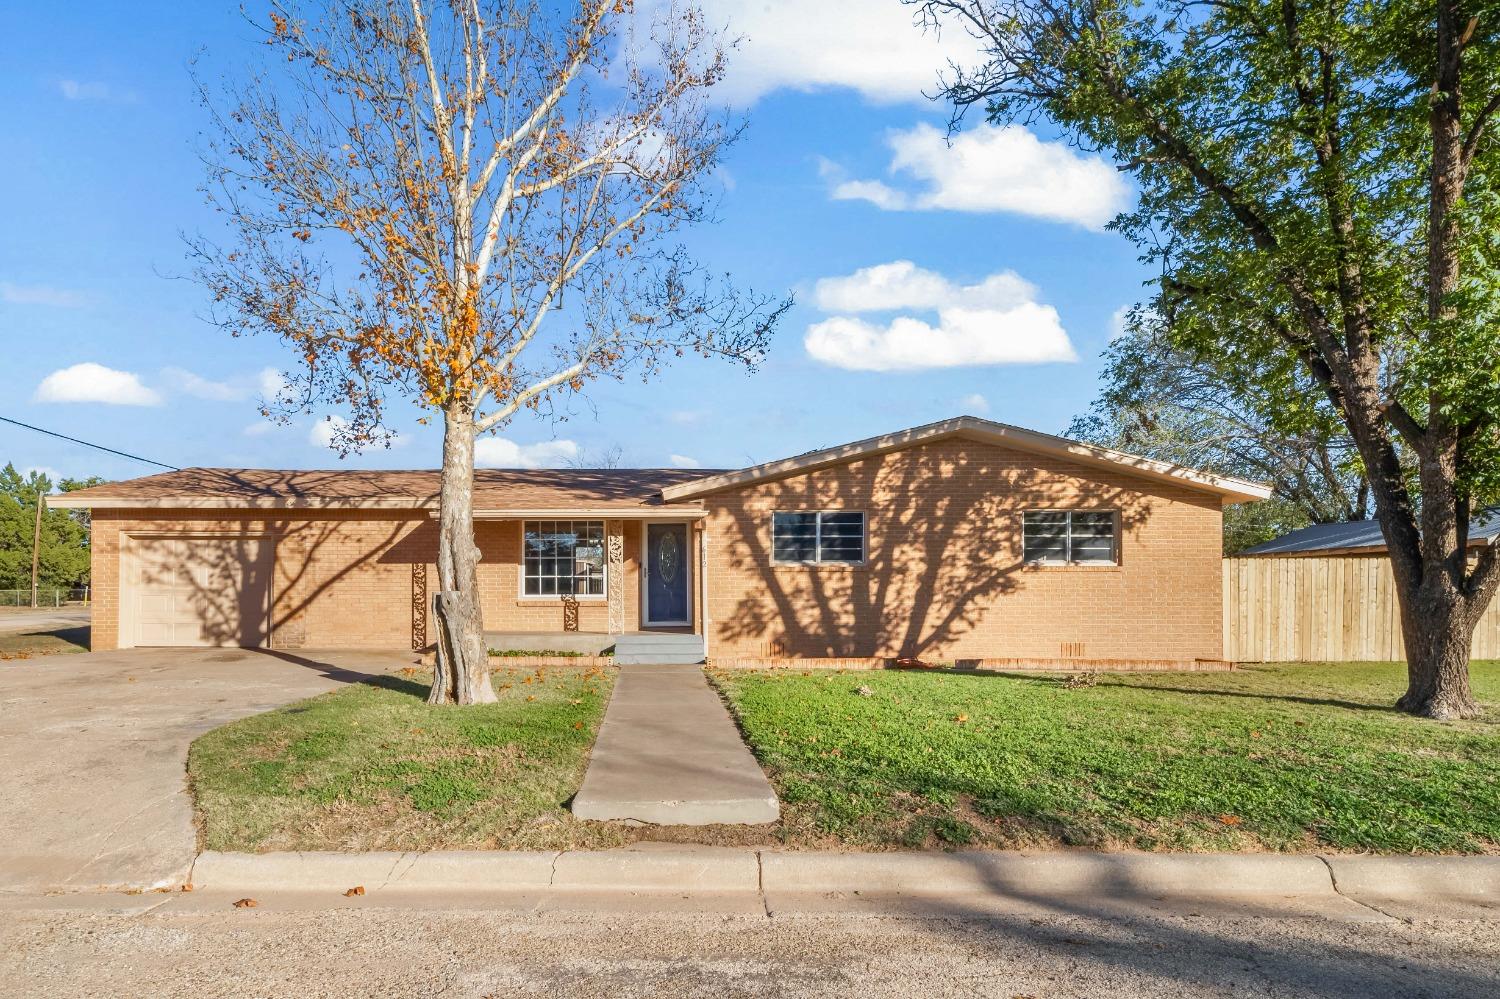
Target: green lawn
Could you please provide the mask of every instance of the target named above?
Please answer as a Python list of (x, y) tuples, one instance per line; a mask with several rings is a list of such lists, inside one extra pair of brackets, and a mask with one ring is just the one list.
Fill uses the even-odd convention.
[(1463, 723), (1435, 723), (1400, 715), (1388, 707), (1404, 688), (1404, 667), (1388, 664), (1303, 664), (1251, 667), (1230, 673), (1104, 675), (1092, 686), (1069, 687), (1062, 677), (1012, 674), (723, 672), (713, 674), (783, 799), (782, 839), (792, 845), (877, 847), (1076, 846), (1157, 850), (1319, 850), (1500, 853), (1500, 663), (1482, 662), (1472, 668), (1476, 695), (1491, 708), (1483, 718)]
[(427, 706), (428, 681), (389, 676), (374, 684), (360, 684), (222, 726), (194, 741), (188, 766), (205, 848), (223, 850), (320, 850), (530, 849), (616, 845), (622, 838), (609, 828), (575, 822), (565, 806), (578, 786), (612, 686), (612, 671), (567, 669), (531, 672), (501, 670), (493, 676), (499, 704), (461, 708)]
[[(0, 634), (0, 660), (21, 660), (50, 655), (88, 652), (89, 627), (79, 627), (37, 632), (11, 632)], [(0, 625), (4, 625), (4, 619), (0, 617)]]

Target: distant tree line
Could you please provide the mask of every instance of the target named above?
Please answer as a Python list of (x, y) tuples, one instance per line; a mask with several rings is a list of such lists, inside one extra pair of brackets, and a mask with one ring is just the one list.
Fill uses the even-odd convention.
[[(100, 476), (83, 479), (64, 478), (55, 484), (50, 477), (36, 470), (24, 475), (8, 462), (0, 472), (0, 589), (29, 589), (31, 585), (32, 554), (38, 501), (56, 489), (67, 492), (104, 483)], [(41, 521), (38, 581), (42, 588), (76, 588), (88, 585), (90, 569), (90, 523), (87, 511), (54, 510), (46, 507)]]

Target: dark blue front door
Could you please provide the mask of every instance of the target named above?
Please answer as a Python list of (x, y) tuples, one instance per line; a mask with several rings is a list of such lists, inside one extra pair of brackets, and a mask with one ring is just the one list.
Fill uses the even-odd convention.
[(679, 523), (647, 523), (646, 563), (647, 605), (646, 620), (648, 624), (680, 624), (688, 622), (689, 609), (687, 525)]

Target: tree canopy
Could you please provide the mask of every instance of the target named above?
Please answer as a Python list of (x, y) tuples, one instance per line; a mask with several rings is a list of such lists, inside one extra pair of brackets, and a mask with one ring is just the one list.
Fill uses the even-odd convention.
[(1227, 360), (1241, 381), (1306, 414), (1326, 404), (1345, 426), (1368, 480), (1395, 574), (1409, 661), (1409, 687), (1399, 706), (1435, 717), (1462, 717), (1479, 711), (1468, 686), (1468, 649), (1474, 625), (1500, 583), (1500, 553), (1489, 547), (1470, 563), (1466, 546), (1471, 511), (1500, 493), (1500, 212), (1500, 148), (1491, 125), (1500, 104), (1500, 4), (1489, 2), (1320, 0), (912, 0), (935, 26), (972, 33), (986, 51), (980, 65), (955, 67), (943, 84), (958, 121), (972, 108), (994, 121), (1051, 122), (1082, 147), (1108, 152), (1137, 182), (1138, 204), (1113, 222), (1158, 272), (1151, 301), (1174, 345), (1200, 356)]
[[(35, 470), (23, 475), (9, 462), (0, 472), (0, 589), (30, 589), (32, 550), (38, 497), (52, 493), (55, 485), (47, 475)], [(43, 513), (39, 559), (39, 585), (45, 588), (77, 588), (88, 584), (90, 571), (89, 524), (85, 511), (48, 510)], [(63, 479), (56, 485), (65, 492), (100, 484), (103, 479), (93, 477), (86, 479)]]
[(1216, 356), (1174, 342), (1167, 325), (1153, 309), (1133, 309), (1121, 334), (1106, 349), (1101, 391), (1087, 412), (1073, 420), (1068, 436), (1187, 466), (1273, 485), (1270, 500), (1231, 506), (1225, 510), (1224, 547), (1229, 554), (1309, 524), (1368, 519), (1371, 512), (1369, 486), (1355, 445), (1338, 415), (1291, 360), (1280, 359), (1281, 372), (1266, 372), (1232, 357)]

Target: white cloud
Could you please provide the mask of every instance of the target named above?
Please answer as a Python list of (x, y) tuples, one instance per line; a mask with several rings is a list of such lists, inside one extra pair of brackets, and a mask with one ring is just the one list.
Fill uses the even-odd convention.
[(809, 327), (804, 343), (810, 355), (827, 364), (853, 370), (884, 371), (913, 370), (967, 366), (1077, 361), (1077, 357), (1053, 307), (1030, 303), (1011, 310), (942, 309), (937, 326), (911, 317), (898, 317), (885, 326), (847, 317), (835, 317)]
[(33, 401), (47, 403), (101, 403), (117, 405), (152, 406), (160, 405), (162, 401), (159, 394), (143, 385), (137, 374), (113, 369), (91, 362), (85, 362), (55, 371), (44, 378), (35, 391)]
[(64, 98), (71, 101), (99, 101), (132, 102), (137, 98), (133, 92), (117, 90), (107, 83), (92, 81), (82, 81), (70, 79), (59, 80), (58, 89)]
[(949, 138), (944, 131), (925, 123), (887, 136), (892, 155), (889, 171), (917, 182), (914, 190), (901, 190), (877, 180), (848, 179), (841, 167), (824, 160), (819, 171), (830, 184), (830, 196), (837, 200), (865, 200), (885, 210), (949, 210), (971, 212), (1005, 212), (1099, 228), (1128, 206), (1131, 190), (1113, 166), (1099, 157), (1083, 156), (1062, 142), (1043, 142), (1023, 126), (982, 124)]
[[(894, 371), (989, 365), (1077, 361), (1077, 356), (1054, 308), (1036, 301), (1037, 288), (1011, 271), (1002, 271), (965, 286), (906, 260), (861, 269), (849, 275), (822, 279), (815, 286), (814, 301), (824, 312), (843, 313), (809, 326), (803, 342), (810, 356), (827, 364), (851, 370)], [(898, 315), (885, 323), (870, 322), (847, 313), (893, 311), (936, 312), (937, 324), (912, 315)]]
[(6, 281), (0, 281), (0, 302), (15, 305), (33, 305), (66, 308), (78, 307), (86, 304), (87, 298), (82, 292), (43, 285), (24, 285)]
[(259, 437), (267, 435), (284, 427), (268, 419), (261, 419), (248, 424), (242, 429), (242, 435), (248, 437)]
[(1109, 328), (1111, 341), (1117, 340), (1127, 335), (1129, 331), (1129, 321), (1130, 313), (1133, 307), (1128, 305), (1119, 307), (1112, 315)]
[(1012, 271), (997, 272), (974, 284), (961, 286), (939, 273), (922, 268), (907, 259), (862, 268), (847, 276), (820, 279), (815, 285), (814, 296), (818, 308), (825, 312), (858, 312), (912, 309), (928, 310), (957, 305), (978, 308), (1006, 309), (1033, 300), (1037, 293), (1036, 287)]
[[(875, 103), (927, 103), (923, 91), (934, 91), (939, 73), (952, 60), (969, 66), (980, 60), (978, 44), (962, 30), (926, 31), (917, 23), (915, 10), (894, 0), (699, 0), (711, 26), (728, 26), (728, 35), (742, 40), (730, 54), (726, 77), (717, 90), (733, 103), (747, 105), (775, 90), (812, 91), (833, 88), (851, 88)], [(638, 9), (659, 13), (667, 8), (668, 0), (637, 3)]]
[(336, 435), (348, 426), (348, 421), (344, 418), (336, 415), (332, 415), (314, 422), (309, 429), (308, 438), (308, 443), (318, 447), (333, 448)]
[(693, 469), (700, 468), (701, 464), (697, 459), (687, 456), (679, 454), (671, 454), (669, 458), (673, 467), (684, 469)]
[(169, 367), (162, 370), (162, 377), (184, 394), (197, 398), (215, 401), (236, 401), (246, 398), (246, 391), (241, 387), (226, 381), (213, 381), (188, 370), (176, 367)]
[(700, 422), (708, 416), (708, 410), (677, 410), (667, 413), (667, 419), (671, 422), (682, 425), (692, 425)]
[(571, 440), (555, 440), (522, 445), (503, 438), (485, 437), (475, 441), (475, 462), (477, 466), (501, 468), (537, 468), (556, 467), (578, 456), (580, 449), (577, 443)]
[(990, 405), (986, 397), (978, 393), (972, 393), (959, 400), (959, 408), (966, 413), (973, 414), (984, 414), (989, 412)]
[[(338, 415), (331, 415), (314, 422), (309, 429), (307, 439), (310, 444), (335, 450), (339, 450), (336, 440), (339, 434), (349, 426), (348, 419)], [(403, 447), (410, 443), (411, 439), (408, 435), (396, 433), (367, 446), (394, 448)], [(247, 435), (256, 436), (267, 431), (252, 431), (258, 424), (252, 424), (244, 430)], [(276, 429), (276, 424), (265, 421), (269, 429)], [(362, 450), (365, 445), (360, 445), (353, 450)]]

